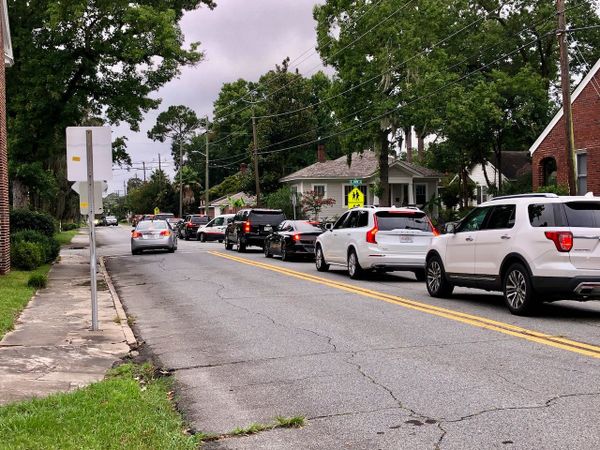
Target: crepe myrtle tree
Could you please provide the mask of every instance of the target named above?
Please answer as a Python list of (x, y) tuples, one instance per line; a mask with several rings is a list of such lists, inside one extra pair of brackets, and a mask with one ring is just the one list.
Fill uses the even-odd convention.
[(326, 198), (322, 195), (316, 191), (313, 190), (303, 193), (300, 202), (302, 206), (304, 214), (307, 214), (315, 220), (319, 220), (319, 215), (323, 208), (323, 207), (335, 205), (336, 201), (332, 198)]

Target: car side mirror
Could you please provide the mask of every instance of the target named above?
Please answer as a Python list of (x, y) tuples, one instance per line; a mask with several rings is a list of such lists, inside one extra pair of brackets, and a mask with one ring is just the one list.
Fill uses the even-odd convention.
[(446, 234), (455, 234), (456, 232), (456, 224), (454, 223), (447, 223), (445, 226), (445, 230)]
[(330, 223), (326, 223), (325, 226), (325, 230), (331, 231), (333, 228), (333, 224)]

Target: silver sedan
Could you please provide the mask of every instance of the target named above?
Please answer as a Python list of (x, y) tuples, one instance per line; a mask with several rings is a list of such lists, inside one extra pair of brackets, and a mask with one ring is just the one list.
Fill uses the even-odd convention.
[(131, 239), (131, 251), (133, 255), (139, 254), (144, 250), (149, 250), (164, 249), (172, 253), (177, 249), (177, 238), (176, 234), (166, 220), (145, 220), (138, 223), (138, 224), (132, 232)]

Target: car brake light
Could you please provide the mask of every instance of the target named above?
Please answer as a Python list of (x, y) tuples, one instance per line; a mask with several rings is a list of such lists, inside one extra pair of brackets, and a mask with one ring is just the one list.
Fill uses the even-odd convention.
[(572, 249), (573, 245), (573, 235), (571, 232), (563, 231), (546, 231), (545, 234), (546, 238), (553, 241), (556, 247), (559, 252), (568, 252)]
[(192, 222), (188, 222), (186, 225), (187, 228), (191, 228), (193, 227), (193, 223)]
[(138, 238), (142, 237), (142, 233), (138, 231), (133, 231), (132, 234), (132, 238)]
[(160, 236), (170, 236), (170, 234), (171, 234), (169, 230), (164, 230), (160, 232)]
[(249, 221), (245, 221), (247, 222), (244, 222), (243, 227), (244, 232), (248, 233), (249, 232), (251, 231), (251, 223)]
[(373, 215), (374, 221), (374, 227), (367, 232), (366, 235), (366, 239), (367, 243), (377, 244), (376, 238), (376, 235), (379, 230), (378, 227), (378, 223), (377, 216)]
[(293, 236), (293, 240), (295, 241), (299, 241), (301, 240), (301, 236), (298, 234), (294, 234)]
[(432, 232), (434, 236), (440, 236), (440, 232), (437, 229), (433, 224), (429, 218), (428, 217), (428, 221), (431, 228), (431, 232)]

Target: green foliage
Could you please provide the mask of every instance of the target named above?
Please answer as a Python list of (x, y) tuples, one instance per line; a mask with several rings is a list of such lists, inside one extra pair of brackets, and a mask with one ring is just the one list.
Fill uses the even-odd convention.
[(65, 223), (63, 224), (62, 225), (62, 231), (69, 231), (78, 229), (80, 225), (77, 223)]
[(219, 184), (209, 189), (211, 199), (212, 198), (218, 198), (240, 192), (253, 192), (254, 184), (253, 175), (250, 173), (243, 174), (240, 172), (239, 172), (227, 177)]
[(14, 209), (10, 211), (10, 223), (11, 233), (23, 230), (35, 230), (51, 237), (56, 231), (56, 224), (52, 216), (42, 212), (38, 212), (26, 209)]
[(568, 186), (564, 185), (549, 185), (545, 186), (540, 186), (536, 191), (536, 192), (541, 193), (553, 193), (560, 196), (568, 196), (569, 194), (569, 190)]
[(20, 242), (29, 242), (38, 244), (42, 252), (42, 262), (51, 262), (55, 260), (59, 253), (60, 249), (60, 245), (53, 235), (47, 235), (35, 230), (22, 230), (11, 234), (11, 244), (14, 245)]
[(48, 282), (48, 277), (44, 274), (39, 273), (35, 273), (31, 275), (30, 276), (27, 282), (27, 286), (36, 289), (41, 289), (46, 287)]
[(156, 170), (151, 175), (149, 181), (138, 188), (133, 189), (128, 192), (125, 205), (126, 209), (136, 214), (151, 213), (157, 206), (161, 211), (168, 212), (175, 212), (178, 208), (178, 193), (174, 190), (173, 186), (167, 176), (163, 171)]
[(45, 251), (42, 245), (36, 242), (18, 241), (11, 244), (11, 265), (17, 269), (32, 270), (41, 266), (45, 258)]
[[(274, 192), (266, 195), (263, 199), (264, 204), (269, 208), (276, 209), (281, 209), (284, 213), (286, 217), (290, 219), (294, 217), (294, 213), (292, 204), (291, 199), (293, 195), (288, 185), (285, 185), (280, 188)], [(296, 217), (300, 219), (302, 215), (297, 211)]]

